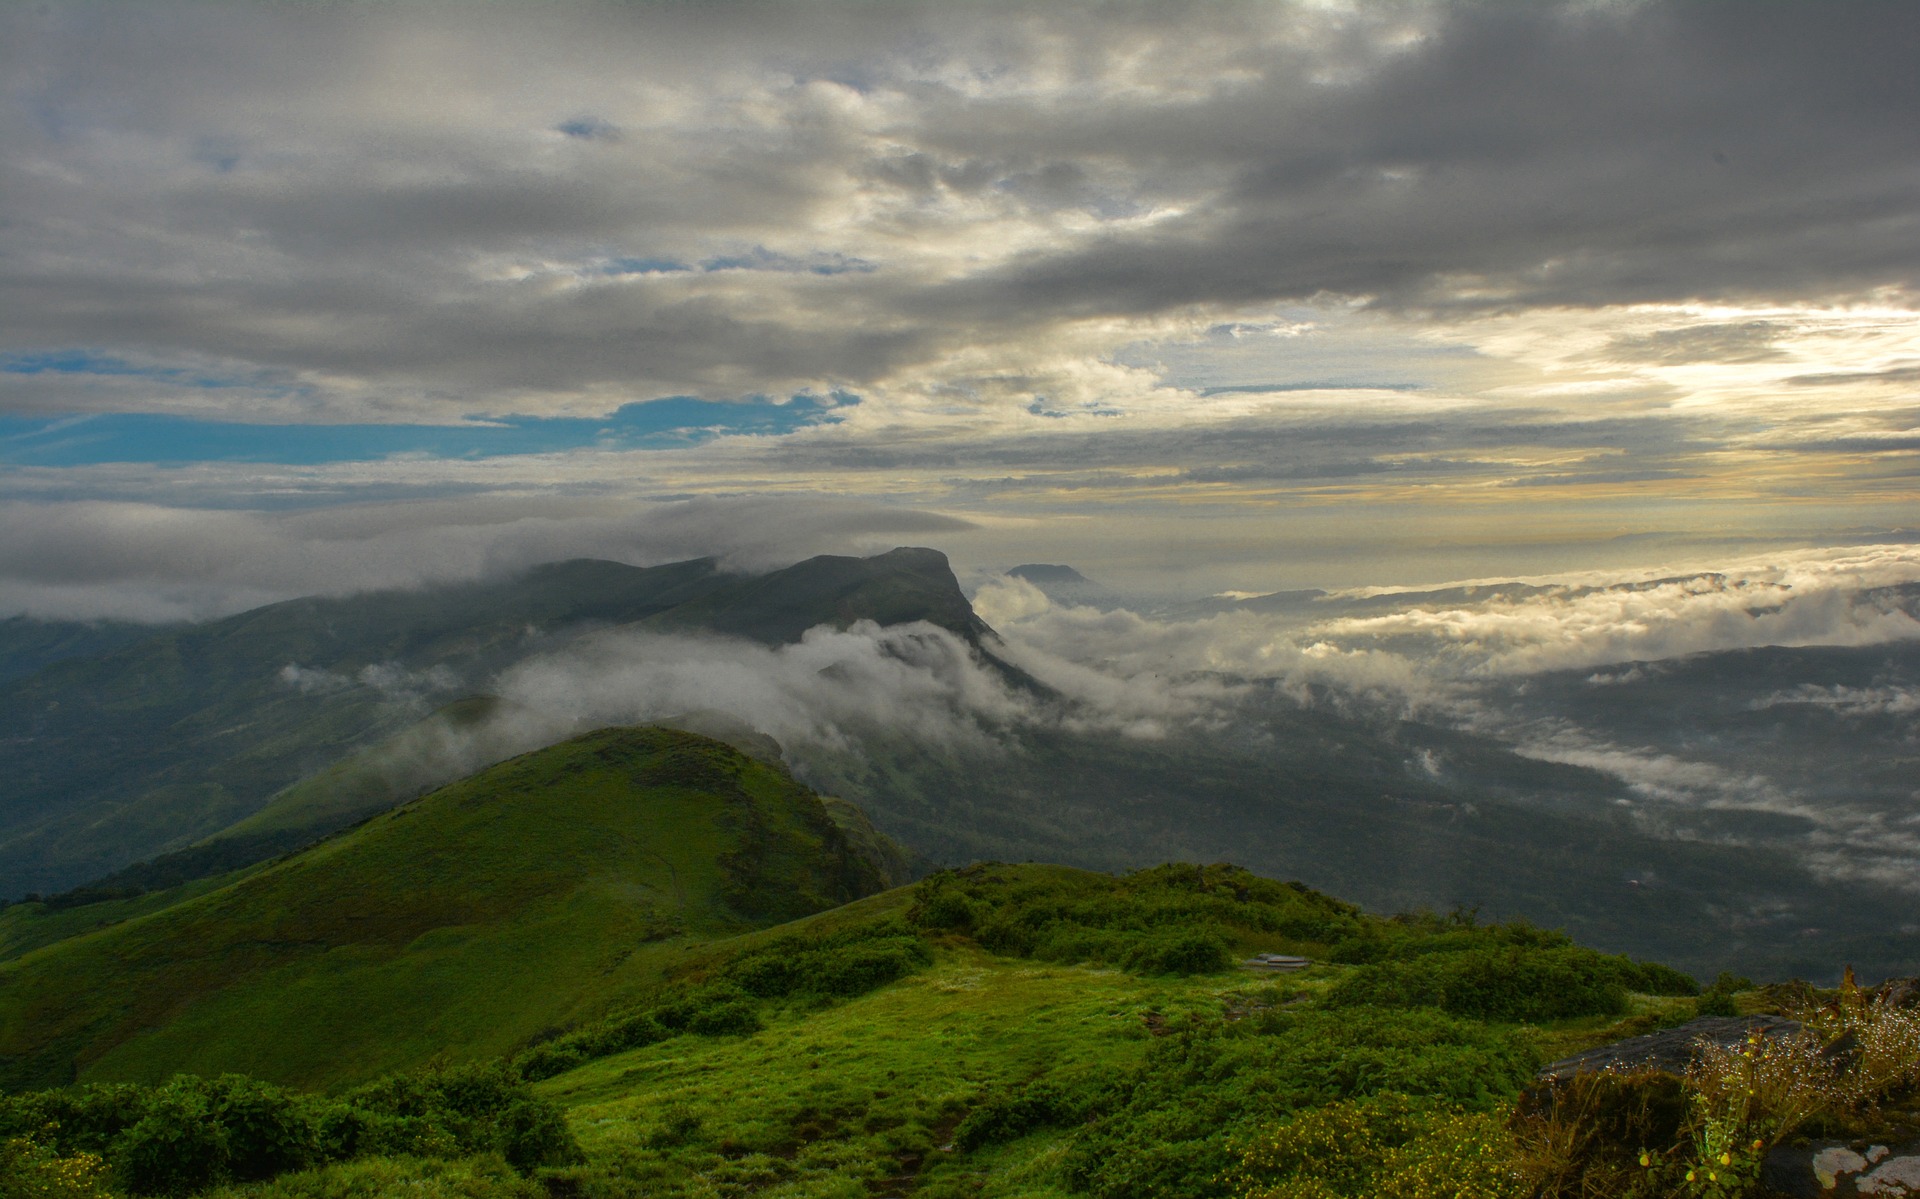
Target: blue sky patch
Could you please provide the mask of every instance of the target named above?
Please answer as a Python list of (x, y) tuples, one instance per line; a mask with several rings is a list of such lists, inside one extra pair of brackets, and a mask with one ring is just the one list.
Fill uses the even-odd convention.
[(211, 374), (200, 368), (135, 363), (120, 357), (80, 348), (8, 354), (0, 354), (0, 374), (29, 375), (84, 375), (141, 378), (201, 389), (251, 387), (277, 395), (294, 395), (299, 389), (265, 383), (260, 379), (247, 379)]
[(782, 405), (764, 399), (727, 403), (684, 396), (629, 404), (602, 418), (512, 416), (470, 425), (306, 424), (257, 424), (200, 420), (166, 414), (114, 413), (80, 417), (0, 417), (0, 465), (54, 467), (133, 462), (167, 465), (221, 461), (307, 465), (380, 459), (405, 455), (472, 459), (567, 451), (663, 449), (697, 445), (728, 434), (775, 436), (839, 419), (835, 410), (859, 403), (856, 396), (839, 393), (826, 397), (799, 396)]
[(570, 119), (555, 126), (555, 130), (569, 137), (586, 140), (617, 138), (618, 130), (614, 125), (602, 118), (595, 116), (587, 115)]

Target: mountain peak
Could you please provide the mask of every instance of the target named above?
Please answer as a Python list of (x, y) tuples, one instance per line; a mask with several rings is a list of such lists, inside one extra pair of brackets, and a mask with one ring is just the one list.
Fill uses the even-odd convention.
[(1071, 566), (1055, 564), (1024, 564), (1012, 568), (1005, 573), (1011, 577), (1019, 578), (1037, 585), (1052, 584), (1078, 584), (1091, 586), (1092, 582)]

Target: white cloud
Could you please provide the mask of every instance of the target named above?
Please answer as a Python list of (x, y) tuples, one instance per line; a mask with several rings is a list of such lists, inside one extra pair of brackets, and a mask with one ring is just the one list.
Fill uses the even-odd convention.
[(529, 743), (541, 744), (575, 731), (705, 712), (723, 712), (791, 747), (855, 748), (861, 736), (880, 731), (902, 735), (928, 747), (987, 746), (1011, 723), (1037, 717), (1037, 708), (974, 657), (970, 646), (945, 630), (925, 623), (880, 628), (864, 620), (843, 631), (822, 626), (809, 631), (798, 644), (774, 647), (727, 639), (612, 632), (594, 635), (565, 650), (528, 660), (503, 674), (497, 690), (518, 714), (509, 721), (532, 725)]
[(1440, 660), (1452, 663), (1464, 675), (1509, 675), (1675, 657), (1698, 652), (1765, 646), (1862, 645), (1920, 638), (1913, 598), (1879, 591), (1920, 581), (1920, 547), (1874, 546), (1782, 554), (1675, 577), (1605, 582), (1590, 579), (1548, 585), (1543, 592), (1496, 596), (1477, 602), (1412, 606), (1386, 615), (1344, 617), (1314, 626), (1320, 635), (1356, 644), (1413, 638)]

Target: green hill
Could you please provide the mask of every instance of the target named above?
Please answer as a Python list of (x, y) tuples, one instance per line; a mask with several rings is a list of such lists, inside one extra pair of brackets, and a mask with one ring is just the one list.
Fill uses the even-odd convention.
[(0, 637), (0, 772), (9, 782), (0, 792), (0, 900), (73, 887), (154, 855), (186, 847), (256, 813), (274, 794), (419, 720), (432, 703), (477, 690), (510, 663), (608, 624), (706, 630), (773, 643), (791, 641), (813, 625), (929, 620), (972, 638), (983, 631), (940, 552), (905, 548), (871, 558), (821, 557), (759, 576), (728, 573), (711, 558), (645, 568), (589, 559), (547, 564), (508, 581), (289, 601), (204, 624), (167, 628), (126, 644), (128, 629), (9, 622)]
[[(232, 1076), (0, 1096), (0, 1148), (36, 1182), (94, 1176), (95, 1188), (24, 1192), (107, 1199), (108, 1190), (227, 1199), (522, 1199), (756, 1195), (1038, 1199), (1569, 1199), (1597, 1195), (1750, 1197), (1762, 1159), (1781, 1155), (1811, 1177), (1803, 1136), (1898, 1145), (1920, 1121), (1910, 1040), (1920, 1017), (1854, 989), (1764, 988), (1726, 977), (1706, 994), (1673, 970), (1602, 954), (1527, 924), (1486, 925), (1464, 915), (1381, 918), (1307, 888), (1224, 865), (1170, 864), (1117, 877), (1057, 866), (986, 864), (948, 872), (781, 925), (677, 946), (637, 985), (570, 1019), (507, 1044), (497, 1060), (430, 1068), (304, 1095)], [(1777, 1014), (1786, 1005), (1806, 1024), (1775, 1027), (1792, 1088), (1750, 1063), (1777, 1050), (1748, 1048), (1682, 1077), (1653, 1070), (1603, 1071), (1542, 1089), (1540, 1063), (1713, 1013)], [(1307, 956), (1303, 969), (1237, 968), (1254, 951)], [(332, 1045), (336, 1029), (311, 1023), (288, 1034)], [(407, 1037), (420, 1013), (392, 1011), (391, 1036)], [(652, 754), (695, 745), (710, 764), (711, 743), (654, 740)], [(1822, 1046), (1852, 1054), (1844, 1068), (1820, 1066)]]
[(0, 1086), (52, 1085), (75, 1079), (157, 1079), (182, 1069), (205, 1073), (239, 1071), (274, 1080), (320, 1085), (436, 1059), (495, 1054), (655, 983), (690, 944), (833, 907), (895, 883), (898, 858), (848, 805), (828, 804), (781, 772), (706, 737), (665, 729), (611, 728), (502, 763), (230, 884), (117, 924), (43, 946), (0, 966)]

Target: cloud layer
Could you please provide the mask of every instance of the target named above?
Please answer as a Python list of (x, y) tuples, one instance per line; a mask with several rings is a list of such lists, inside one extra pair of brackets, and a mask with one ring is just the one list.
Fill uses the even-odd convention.
[[(43, 5), (0, 10), (0, 305), (0, 498), (23, 529), (80, 527), (69, 562), (37, 543), (0, 588), (3, 609), (205, 613), (308, 587), (448, 578), (494, 561), (451, 496), (499, 511), (622, 501), (636, 523), (663, 501), (817, 496), (952, 515), (956, 561), (994, 571), (1043, 554), (1140, 587), (1263, 590), (1629, 564), (1620, 537), (1720, 538), (1719, 544), (1850, 544), (1848, 529), (1910, 525), (1919, 368), (1920, 90), (1904, 58), (1920, 19), (1903, 5), (1333, 3), (989, 4), (442, 5), (386, 6)], [(184, 591), (130, 568), (125, 599), (77, 598), (70, 578), (128, 559), (94, 525), (206, 564)], [(393, 526), (360, 566), (286, 513), (344, 504)], [(558, 534), (559, 549), (623, 542)]]
[[(1646, 4), (1056, 5), (973, 9), (728, 3), (688, 7), (263, 8), (64, 5), (7, 12), (0, 156), (10, 210), (0, 288), (15, 349), (112, 348), (157, 369), (34, 375), (11, 388), (11, 408), (231, 407), (230, 388), (262, 415), (335, 419), (614, 408), (620, 400), (686, 392), (723, 398), (839, 386), (932, 397), (1044, 392), (1067, 401), (1142, 387), (1092, 364), (1129, 340), (1206, 327), (1226, 314), (1335, 295), (1395, 309), (1606, 306), (1737, 298), (1793, 302), (1915, 287), (1920, 91), (1904, 58), (1920, 23), (1904, 6)], [(1619, 347), (1660, 361), (1725, 360), (1726, 339), (1688, 332)], [(1730, 343), (1748, 361), (1759, 330)]]

